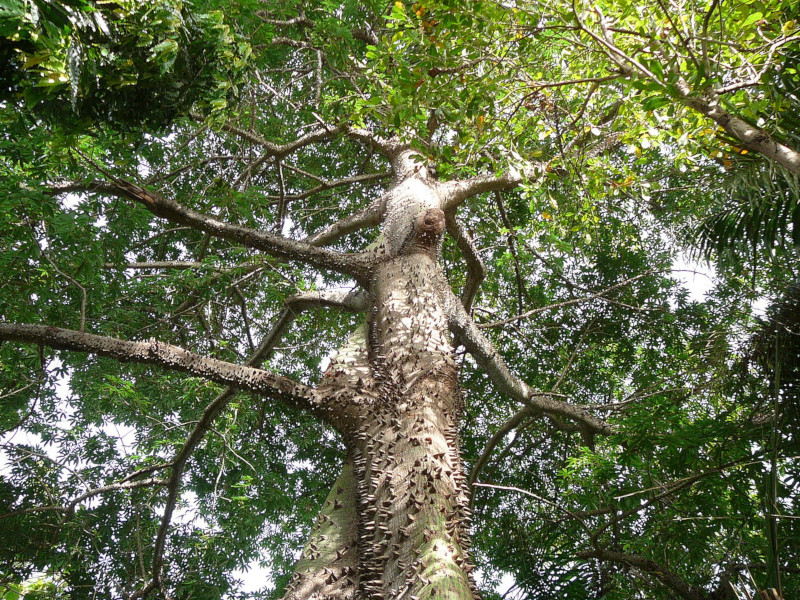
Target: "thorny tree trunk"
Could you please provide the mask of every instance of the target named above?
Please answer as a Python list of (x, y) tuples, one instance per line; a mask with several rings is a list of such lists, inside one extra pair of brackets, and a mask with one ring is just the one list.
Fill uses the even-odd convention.
[(475, 597), (468, 551), (469, 510), (467, 485), (460, 456), (457, 433), (461, 411), (461, 400), (444, 306), (443, 275), (437, 262), (439, 242), (446, 222), (438, 193), (427, 182), (425, 173), (406, 156), (405, 175), (388, 195), (382, 245), (378, 251), (380, 261), (370, 284), (370, 307), (366, 325), (356, 332), (333, 360), (317, 392), (333, 399), (330, 419), (341, 432), (348, 449), (348, 462), (325, 503), (287, 591), (286, 600), (318, 598), (439, 598), (462, 599)]
[[(447, 221), (466, 257), (475, 251), (460, 233), (453, 214), (459, 203), (476, 194), (513, 188), (539, 168), (449, 182), (431, 181), (411, 150), (385, 140), (382, 149), (390, 160), (395, 177), (394, 187), (369, 207), (302, 242), (224, 222), (122, 179), (83, 188), (118, 195), (139, 203), (158, 216), (252, 248), (354, 277), (367, 293), (340, 294), (332, 291), (298, 295), (293, 304), (317, 303), (367, 311), (366, 322), (341, 349), (316, 390), (256, 366), (283, 330), (292, 311), (288, 306), (248, 365), (239, 365), (204, 356), (159, 341), (128, 341), (45, 325), (0, 323), (0, 338), (161, 366), (232, 386), (205, 408), (204, 416), (175, 459), (168, 484), (170, 496), (156, 541), (151, 580), (133, 596), (141, 599), (162, 584), (163, 550), (185, 462), (237, 387), (310, 412), (337, 428), (349, 451), (344, 469), (324, 506), (287, 591), (286, 600), (440, 598), (467, 600), (475, 596), (468, 550), (469, 519), (468, 492), (457, 440), (462, 404), (448, 328), (502, 392), (527, 405), (532, 414), (546, 414), (560, 429), (583, 433), (590, 445), (592, 435), (611, 432), (610, 426), (576, 406), (536, 391), (512, 374), (493, 345), (481, 333), (453, 293), (438, 263), (441, 238)], [(375, 248), (347, 255), (319, 247), (351, 230), (383, 222), (382, 237)], [(118, 489), (141, 485), (128, 477), (111, 487)], [(476, 288), (467, 283), (464, 298), (468, 305)], [(351, 136), (375, 142), (373, 137), (354, 129)]]

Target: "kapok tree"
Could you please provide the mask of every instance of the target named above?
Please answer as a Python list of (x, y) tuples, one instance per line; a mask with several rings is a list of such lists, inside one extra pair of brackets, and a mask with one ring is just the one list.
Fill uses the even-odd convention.
[[(53, 140), (39, 122), (9, 166), (15, 190), (8, 220), (15, 241), (5, 249), (25, 259), (9, 272), (9, 308), (3, 308), (0, 339), (14, 342), (18, 372), (29, 362), (47, 380), (45, 348), (54, 350), (93, 410), (141, 425), (150, 415), (155, 438), (140, 441), (148, 456), (128, 460), (69, 498), (30, 495), (6, 512), (9, 520), (54, 514), (49, 524), (61, 532), (98, 499), (156, 491), (144, 503), (161, 514), (145, 534), (122, 527), (105, 537), (127, 548), (126, 535), (137, 539), (136, 565), (103, 589), (133, 598), (173, 594), (180, 560), (167, 554), (178, 506), (186, 501), (187, 473), (214, 434), (242, 461), (219, 423), (236, 432), (239, 411), (255, 415), (262, 409), (243, 406), (238, 391), (311, 417), (335, 433), (343, 449), (342, 468), (320, 510), (286, 590), (285, 598), (471, 598), (477, 595), (470, 552), (471, 492), (459, 439), (465, 409), (462, 371), (473, 364), (515, 408), (491, 438), (470, 479), (474, 481), (503, 436), (520, 424), (543, 421), (583, 457), (593, 453), (598, 438), (621, 435), (617, 456), (624, 454), (626, 427), (607, 419), (670, 381), (697, 375), (697, 358), (679, 349), (689, 342), (675, 332), (660, 356), (633, 344), (623, 360), (643, 380), (619, 385), (637, 391), (610, 402), (578, 402), (560, 388), (570, 369), (611, 361), (607, 338), (580, 357), (577, 348), (594, 337), (596, 315), (571, 338), (577, 349), (561, 359), (549, 386), (536, 385), (510, 367), (471, 312), (487, 271), (470, 230), (509, 249), (497, 266), (514, 272), (493, 290), (493, 297), (514, 296), (516, 313), (493, 327), (521, 323), (545, 310), (533, 301), (524, 273), (538, 257), (534, 230), (515, 229), (501, 194), (521, 191), (532, 197), (530, 212), (543, 220), (552, 253), (552, 280), (564, 279), (564, 263), (602, 238), (592, 188), (582, 178), (619, 166), (622, 135), (647, 127), (636, 110), (636, 128), (617, 119), (623, 102), (615, 98), (546, 97), (526, 61), (522, 40), (537, 34), (555, 49), (566, 43), (504, 7), (480, 4), (473, 8), (396, 4), (342, 7), (256, 6), (240, 23), (252, 28), (253, 78), (241, 93), (241, 106), (176, 122), (170, 134), (116, 133), (104, 125), (90, 135), (70, 132)], [(647, 502), (565, 512), (586, 545), (574, 558), (593, 565), (622, 564), (653, 579), (655, 587), (688, 598), (705, 598), (711, 592), (650, 558), (621, 550), (620, 522), (635, 521), (693, 483), (751, 460), (749, 440), (732, 425), (719, 436), (737, 441), (715, 458), (721, 466), (693, 472), (677, 486), (654, 486)], [(710, 317), (670, 310), (663, 272), (672, 257), (647, 254), (663, 242), (629, 217), (615, 219), (608, 196), (608, 230), (628, 236), (618, 245), (609, 241), (590, 261), (635, 264), (638, 272), (553, 304), (569, 306), (611, 297), (621, 288), (645, 281), (638, 303), (650, 293), (673, 323), (704, 323)], [(280, 339), (303, 310), (325, 306), (358, 315), (320, 378), (278, 373)], [(106, 407), (92, 378), (110, 368), (104, 358), (192, 376), (152, 380), (132, 366), (133, 390), (111, 376), (105, 392), (126, 402), (127, 408)], [(548, 225), (567, 192), (552, 194), (542, 211), (535, 186), (556, 190), (572, 172), (586, 195), (556, 228)], [(603, 45), (615, 75), (589, 78), (592, 85), (648, 75), (618, 49)], [(225, 386), (199, 410), (192, 400), (158, 391), (177, 382), (199, 398), (210, 393), (202, 380)], [(40, 390), (34, 376), (16, 392), (25, 401), (17, 428), (38, 411), (27, 389)], [(153, 441), (173, 440), (175, 428), (188, 431), (176, 449), (167, 453)], [(273, 319), (257, 344), (253, 314)], [(712, 410), (721, 396), (708, 393), (691, 411)], [(714, 386), (707, 382), (670, 391), (703, 394)], [(719, 378), (728, 366), (721, 358), (708, 368)], [(488, 209), (496, 216), (500, 228), (480, 222)], [(276, 296), (286, 303), (282, 311), (269, 315)], [(70, 290), (63, 302), (50, 279)], [(543, 51), (541, 64), (556, 65), (558, 59)], [(711, 108), (687, 100), (687, 106), (706, 114)], [(27, 268), (34, 263), (47, 275), (38, 279)], [(613, 188), (623, 190), (631, 183), (615, 178)], [(288, 280), (291, 293), (280, 292), (279, 279)], [(308, 331), (297, 335), (307, 343), (317, 335)], [(386, 182), (377, 194), (368, 193), (375, 182)], [(635, 314), (640, 307), (612, 300)], [(74, 352), (100, 357), (85, 363)], [(726, 314), (721, 323), (733, 329), (733, 317)], [(796, 157), (782, 144), (780, 156)]]

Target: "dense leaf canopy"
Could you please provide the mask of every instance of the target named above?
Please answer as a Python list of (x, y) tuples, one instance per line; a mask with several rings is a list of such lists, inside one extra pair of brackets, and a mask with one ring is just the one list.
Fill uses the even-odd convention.
[[(800, 596), (800, 399), (798, 395), (798, 244), (800, 240), (800, 27), (795, 3), (788, 0), (471, 2), (185, 1), (0, 0), (0, 323), (49, 325), (127, 340), (155, 339), (232, 363), (247, 363), (295, 294), (354, 283), (338, 273), (156, 214), (119, 187), (148, 191), (219, 220), (301, 241), (366, 208), (392, 183), (389, 163), (363, 134), (408, 142), (440, 180), (519, 175), (519, 183), (468, 198), (456, 215), (487, 271), (472, 309), (473, 318), (517, 375), (534, 389), (584, 408), (610, 425), (608, 434), (594, 435), (503, 395), (463, 347), (456, 351), (466, 403), (461, 439), (473, 489), (475, 556), (484, 597), (533, 598), (730, 598), (758, 588), (782, 588), (785, 599)], [(245, 393), (235, 395), (186, 456), (181, 454), (222, 386), (198, 376), (40, 345), (0, 341), (0, 598), (25, 589), (31, 598), (116, 598), (142, 589), (162, 555), (164, 597), (278, 597), (343, 459), (343, 442), (310, 414)], [(363, 319), (348, 312), (299, 309), (264, 366), (310, 386), (319, 382), (330, 357)], [(452, 231), (442, 246), (442, 262), (454, 291), (467, 287), (476, 259)], [(358, 253), (376, 240), (377, 230), (363, 226), (336, 240), (333, 249)], [(165, 519), (170, 473), (182, 455), (178, 509)], [(264, 570), (259, 586), (244, 574), (257, 564)]]

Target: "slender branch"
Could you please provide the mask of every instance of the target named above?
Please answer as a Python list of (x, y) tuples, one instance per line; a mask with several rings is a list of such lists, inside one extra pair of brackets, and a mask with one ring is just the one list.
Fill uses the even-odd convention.
[[(552, 394), (541, 393), (534, 390), (512, 373), (495, 347), (482, 333), (460, 303), (454, 299), (446, 303), (450, 330), (484, 370), (500, 391), (552, 417), (566, 417), (576, 422), (585, 430), (591, 433), (609, 434), (613, 430), (607, 423), (589, 414), (580, 407), (555, 399)], [(444, 291), (452, 296), (452, 292)]]
[[(34, 397), (34, 400), (24, 415), (19, 418), (15, 423), (3, 429), (0, 429), (0, 437), (22, 425), (35, 413), (38, 397)], [(42, 375), (40, 379), (34, 380), (23, 386), (12, 390), (6, 393), (0, 395), (0, 402), (21, 393), (30, 388), (43, 382), (46, 376)]]
[(119, 263), (107, 262), (103, 264), (103, 268), (108, 269), (129, 270), (145, 270), (192, 269), (200, 268), (204, 266), (202, 262), (194, 261), (174, 260), (176, 261), (130, 262), (132, 263)]
[(255, 346), (251, 331), (251, 322), (248, 314), (246, 298), (242, 293), (238, 285), (231, 286), (239, 301), (243, 324), (251, 353), (255, 351)]
[(508, 247), (513, 260), (517, 286), (518, 314), (522, 314), (524, 306), (525, 287), (523, 278), (521, 272), (518, 255), (515, 242), (516, 235), (512, 225), (506, 213), (500, 192), (496, 191), (494, 194), (495, 203), (497, 207), (504, 226), (508, 232), (506, 238)]
[(571, 518), (574, 519), (580, 523), (586, 531), (591, 531), (580, 514), (571, 511), (565, 508), (560, 504), (521, 488), (514, 486), (507, 486), (477, 482), (472, 484), (477, 487), (482, 487), (492, 489), (511, 491), (517, 492), (526, 495), (546, 504), (562, 512)]
[(56, 272), (65, 278), (71, 283), (80, 289), (81, 295), (80, 322), (79, 331), (84, 333), (86, 322), (86, 312), (88, 296), (86, 288), (71, 276), (60, 269), (45, 250), (41, 246), (34, 235), (34, 240), (41, 254), (50, 264)]
[(268, 157), (282, 158), (302, 148), (318, 142), (328, 140), (345, 131), (345, 127), (341, 126), (337, 127), (323, 127), (310, 132), (292, 141), (282, 144), (278, 144), (271, 142), (254, 131), (240, 128), (229, 122), (222, 125), (222, 129), (226, 131), (234, 134), (264, 148)]
[(500, 442), (504, 439), (506, 435), (528, 419), (541, 414), (540, 410), (530, 405), (526, 405), (503, 423), (488, 441), (485, 446), (483, 451), (470, 472), (469, 480), (470, 485), (474, 484), (487, 464), (494, 450)]
[(207, 268), (211, 267), (214, 273), (218, 276), (233, 272), (246, 273), (252, 272), (264, 268), (268, 264), (264, 261), (249, 261), (229, 267), (219, 267), (208, 265), (198, 261), (188, 261), (177, 260), (173, 261), (162, 261), (119, 263), (108, 262), (104, 263), (102, 268), (112, 270), (167, 270), (174, 269), (178, 270)]
[(286, 27), (294, 25), (299, 25), (303, 27), (313, 27), (314, 23), (302, 12), (296, 17), (289, 19), (283, 20), (270, 18), (266, 11), (255, 11), (254, 15), (266, 23), (281, 27)]
[(277, 218), (276, 229), (278, 232), (282, 232), (284, 227), (287, 206), (286, 187), (283, 172), (282, 161), (276, 161), (276, 167), (279, 186), (279, 198), (277, 210)]
[(692, 61), (699, 69), (703, 67), (693, 51), (690, 43), (684, 37), (669, 12), (667, 7), (664, 5), (663, 0), (655, 0), (669, 22), (679, 41), (687, 51)]
[(564, 381), (582, 346), (595, 320), (591, 320), (587, 325), (580, 337), (577, 343), (573, 344), (572, 350), (555, 384), (552, 386), (551, 391), (555, 393)]
[[(392, 172), (382, 172), (380, 173), (369, 173), (330, 181), (322, 179), (319, 185), (304, 192), (285, 196), (285, 200), (288, 202), (305, 199), (314, 195), (320, 192), (335, 188), (359, 183), (385, 179), (392, 176)], [(280, 199), (280, 197), (270, 196), (270, 200)], [(297, 170), (292, 168), (287, 165), (288, 169)]]
[[(610, 75), (605, 76), (567, 80), (541, 82), (537, 81), (529, 83), (530, 88), (533, 90), (532, 94), (543, 89), (561, 87), (569, 87), (575, 85), (587, 83), (593, 84), (593, 87), (598, 84), (619, 79), (621, 75), (618, 72)], [(530, 92), (527, 97), (531, 96)]]
[(469, 234), (458, 221), (453, 213), (446, 214), (446, 224), (447, 230), (453, 238), (467, 263), (467, 279), (461, 297), (462, 304), (467, 312), (471, 311), (472, 306), (482, 283), (486, 276), (487, 270)]
[(664, 86), (664, 83), (655, 74), (634, 58), (628, 55), (616, 46), (611, 40), (605, 22), (605, 18), (595, 4), (594, 10), (598, 14), (600, 23), (604, 36), (602, 37), (598, 35), (589, 29), (581, 18), (575, 6), (575, 1), (573, 0), (572, 5), (573, 15), (579, 25), (581, 30), (588, 34), (593, 40), (605, 49), (608, 56), (619, 66), (626, 72), (630, 72), (632, 67), (639, 73)]
[(522, 314), (489, 323), (483, 323), (477, 326), (481, 329), (492, 328), (507, 325), (516, 321), (526, 319), (532, 316), (548, 310), (585, 302), (602, 297), (614, 290), (629, 284), (656, 271), (650, 270), (591, 294), (582, 298), (577, 298), (556, 303), (530, 310)]
[(162, 479), (150, 478), (133, 481), (125, 481), (125, 480), (91, 489), (72, 499), (67, 505), (63, 506), (57, 505), (33, 507), (11, 511), (0, 515), (0, 520), (22, 515), (40, 512), (65, 512), (67, 518), (73, 514), (77, 505), (86, 500), (93, 497), (110, 491), (127, 490), (153, 486), (167, 486), (168, 480)]
[(759, 70), (757, 71), (747, 80), (729, 84), (729, 85), (714, 89), (714, 92), (719, 95), (735, 91), (742, 88), (754, 86), (760, 84), (763, 76), (773, 64), (774, 57), (778, 50), (785, 45), (800, 40), (800, 35), (787, 37), (777, 40), (772, 43), (763, 64)]

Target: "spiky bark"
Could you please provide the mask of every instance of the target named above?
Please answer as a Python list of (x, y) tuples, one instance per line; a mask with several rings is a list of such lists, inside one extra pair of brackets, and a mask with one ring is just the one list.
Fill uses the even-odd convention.
[(369, 286), (370, 305), (365, 327), (356, 332), (333, 360), (317, 392), (336, 406), (330, 417), (346, 442), (349, 458), (322, 511), (285, 596), (286, 600), (321, 598), (472, 598), (476, 591), (470, 575), (468, 491), (458, 444), (458, 429), (462, 403), (449, 333), (438, 253), (445, 222), (441, 196), (407, 152), (395, 158), (396, 186), (387, 194), (382, 242), (375, 251), (376, 263)]

